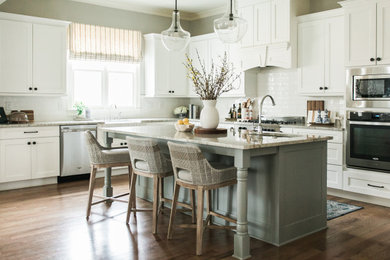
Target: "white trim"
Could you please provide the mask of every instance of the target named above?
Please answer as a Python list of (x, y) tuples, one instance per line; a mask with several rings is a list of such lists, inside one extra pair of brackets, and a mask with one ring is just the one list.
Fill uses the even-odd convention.
[[(108, 7), (141, 13), (160, 16), (167, 17), (172, 17), (172, 8), (161, 8), (140, 6), (128, 3), (111, 0), (71, 0), (71, 1), (89, 4)], [(179, 9), (182, 20), (190, 21), (208, 17), (224, 13), (226, 10), (226, 6), (222, 7), (195, 13), (182, 11)]]
[(327, 194), (330, 195), (349, 199), (377, 205), (386, 206), (386, 207), (390, 207), (390, 200), (385, 198), (378, 197), (357, 193), (351, 192), (343, 190), (338, 189), (328, 188), (327, 190)]
[(336, 8), (338, 9), (334, 9), (326, 11), (299, 16), (297, 18), (298, 23), (307, 22), (325, 19), (328, 18), (343, 16), (344, 14), (344, 9), (340, 8)]
[(53, 25), (62, 26), (68, 26), (71, 22), (59, 20), (44, 18), (29, 16), (17, 14), (2, 12), (0, 12), (0, 19), (10, 20), (15, 21), (19, 21), (32, 23), (39, 24)]
[(7, 0), (0, 0), (0, 5), (2, 4)]

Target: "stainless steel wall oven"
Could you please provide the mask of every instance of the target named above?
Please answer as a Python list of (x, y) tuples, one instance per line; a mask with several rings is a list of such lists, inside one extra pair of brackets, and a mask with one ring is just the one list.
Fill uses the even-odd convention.
[(390, 173), (390, 113), (360, 112), (349, 112), (348, 116), (347, 125), (348, 136), (347, 143), (347, 155), (346, 162), (348, 167), (355, 167), (381, 171), (385, 171)]

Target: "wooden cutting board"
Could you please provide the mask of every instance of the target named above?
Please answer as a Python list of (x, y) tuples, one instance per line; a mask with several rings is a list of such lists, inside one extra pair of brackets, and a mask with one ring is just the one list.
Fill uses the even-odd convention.
[(227, 129), (223, 128), (209, 129), (198, 127), (194, 129), (194, 133), (197, 134), (227, 134)]

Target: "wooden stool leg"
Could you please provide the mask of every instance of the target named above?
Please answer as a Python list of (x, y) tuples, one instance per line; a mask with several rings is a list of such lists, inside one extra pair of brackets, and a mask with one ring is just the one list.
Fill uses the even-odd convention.
[(91, 171), (89, 185), (89, 193), (88, 202), (87, 206), (86, 219), (89, 220), (89, 218), (91, 211), (91, 207), (93, 195), (95, 183), (97, 168), (96, 168), (93, 166), (91, 166)]
[(174, 191), (174, 195), (172, 200), (171, 211), (169, 222), (168, 230), (167, 239), (172, 239), (173, 224), (176, 213), (177, 202), (180, 189), (180, 185), (178, 185), (175, 181)]
[(208, 222), (205, 224), (208, 225), (212, 224), (212, 221), (210, 213), (211, 209), (211, 190), (207, 190), (206, 193), (206, 202), (207, 218)]
[(160, 202), (159, 205), (158, 214), (163, 213), (164, 203), (165, 202), (161, 199), (164, 198), (164, 178), (160, 177), (159, 184), (159, 198)]
[(193, 224), (196, 223), (196, 213), (195, 206), (196, 208), (195, 203), (195, 190), (190, 189), (189, 191), (190, 193), (190, 199), (192, 210), (191, 208), (192, 212), (192, 222)]
[(203, 219), (204, 191), (202, 187), (199, 187), (197, 191), (197, 230), (196, 235), (197, 233), (196, 244), (196, 255), (202, 255), (203, 237)]
[(129, 194), (130, 194), (128, 205), (127, 214), (126, 223), (129, 223), (132, 207), (135, 208), (135, 185), (137, 176), (136, 175), (134, 172), (132, 172), (131, 177), (131, 181)]
[(154, 176), (153, 177), (154, 186), (153, 191), (153, 228), (152, 233), (155, 234), (157, 233), (157, 227), (158, 215), (159, 197), (159, 188), (160, 178), (156, 175)]

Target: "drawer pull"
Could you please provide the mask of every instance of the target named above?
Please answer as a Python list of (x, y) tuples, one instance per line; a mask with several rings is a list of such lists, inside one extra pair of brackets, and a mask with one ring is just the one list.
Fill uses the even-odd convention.
[(38, 131), (24, 131), (25, 135), (26, 134), (38, 133)]
[(378, 188), (382, 189), (386, 187), (382, 186), (374, 185), (370, 184), (367, 184), (367, 186), (371, 187)]

